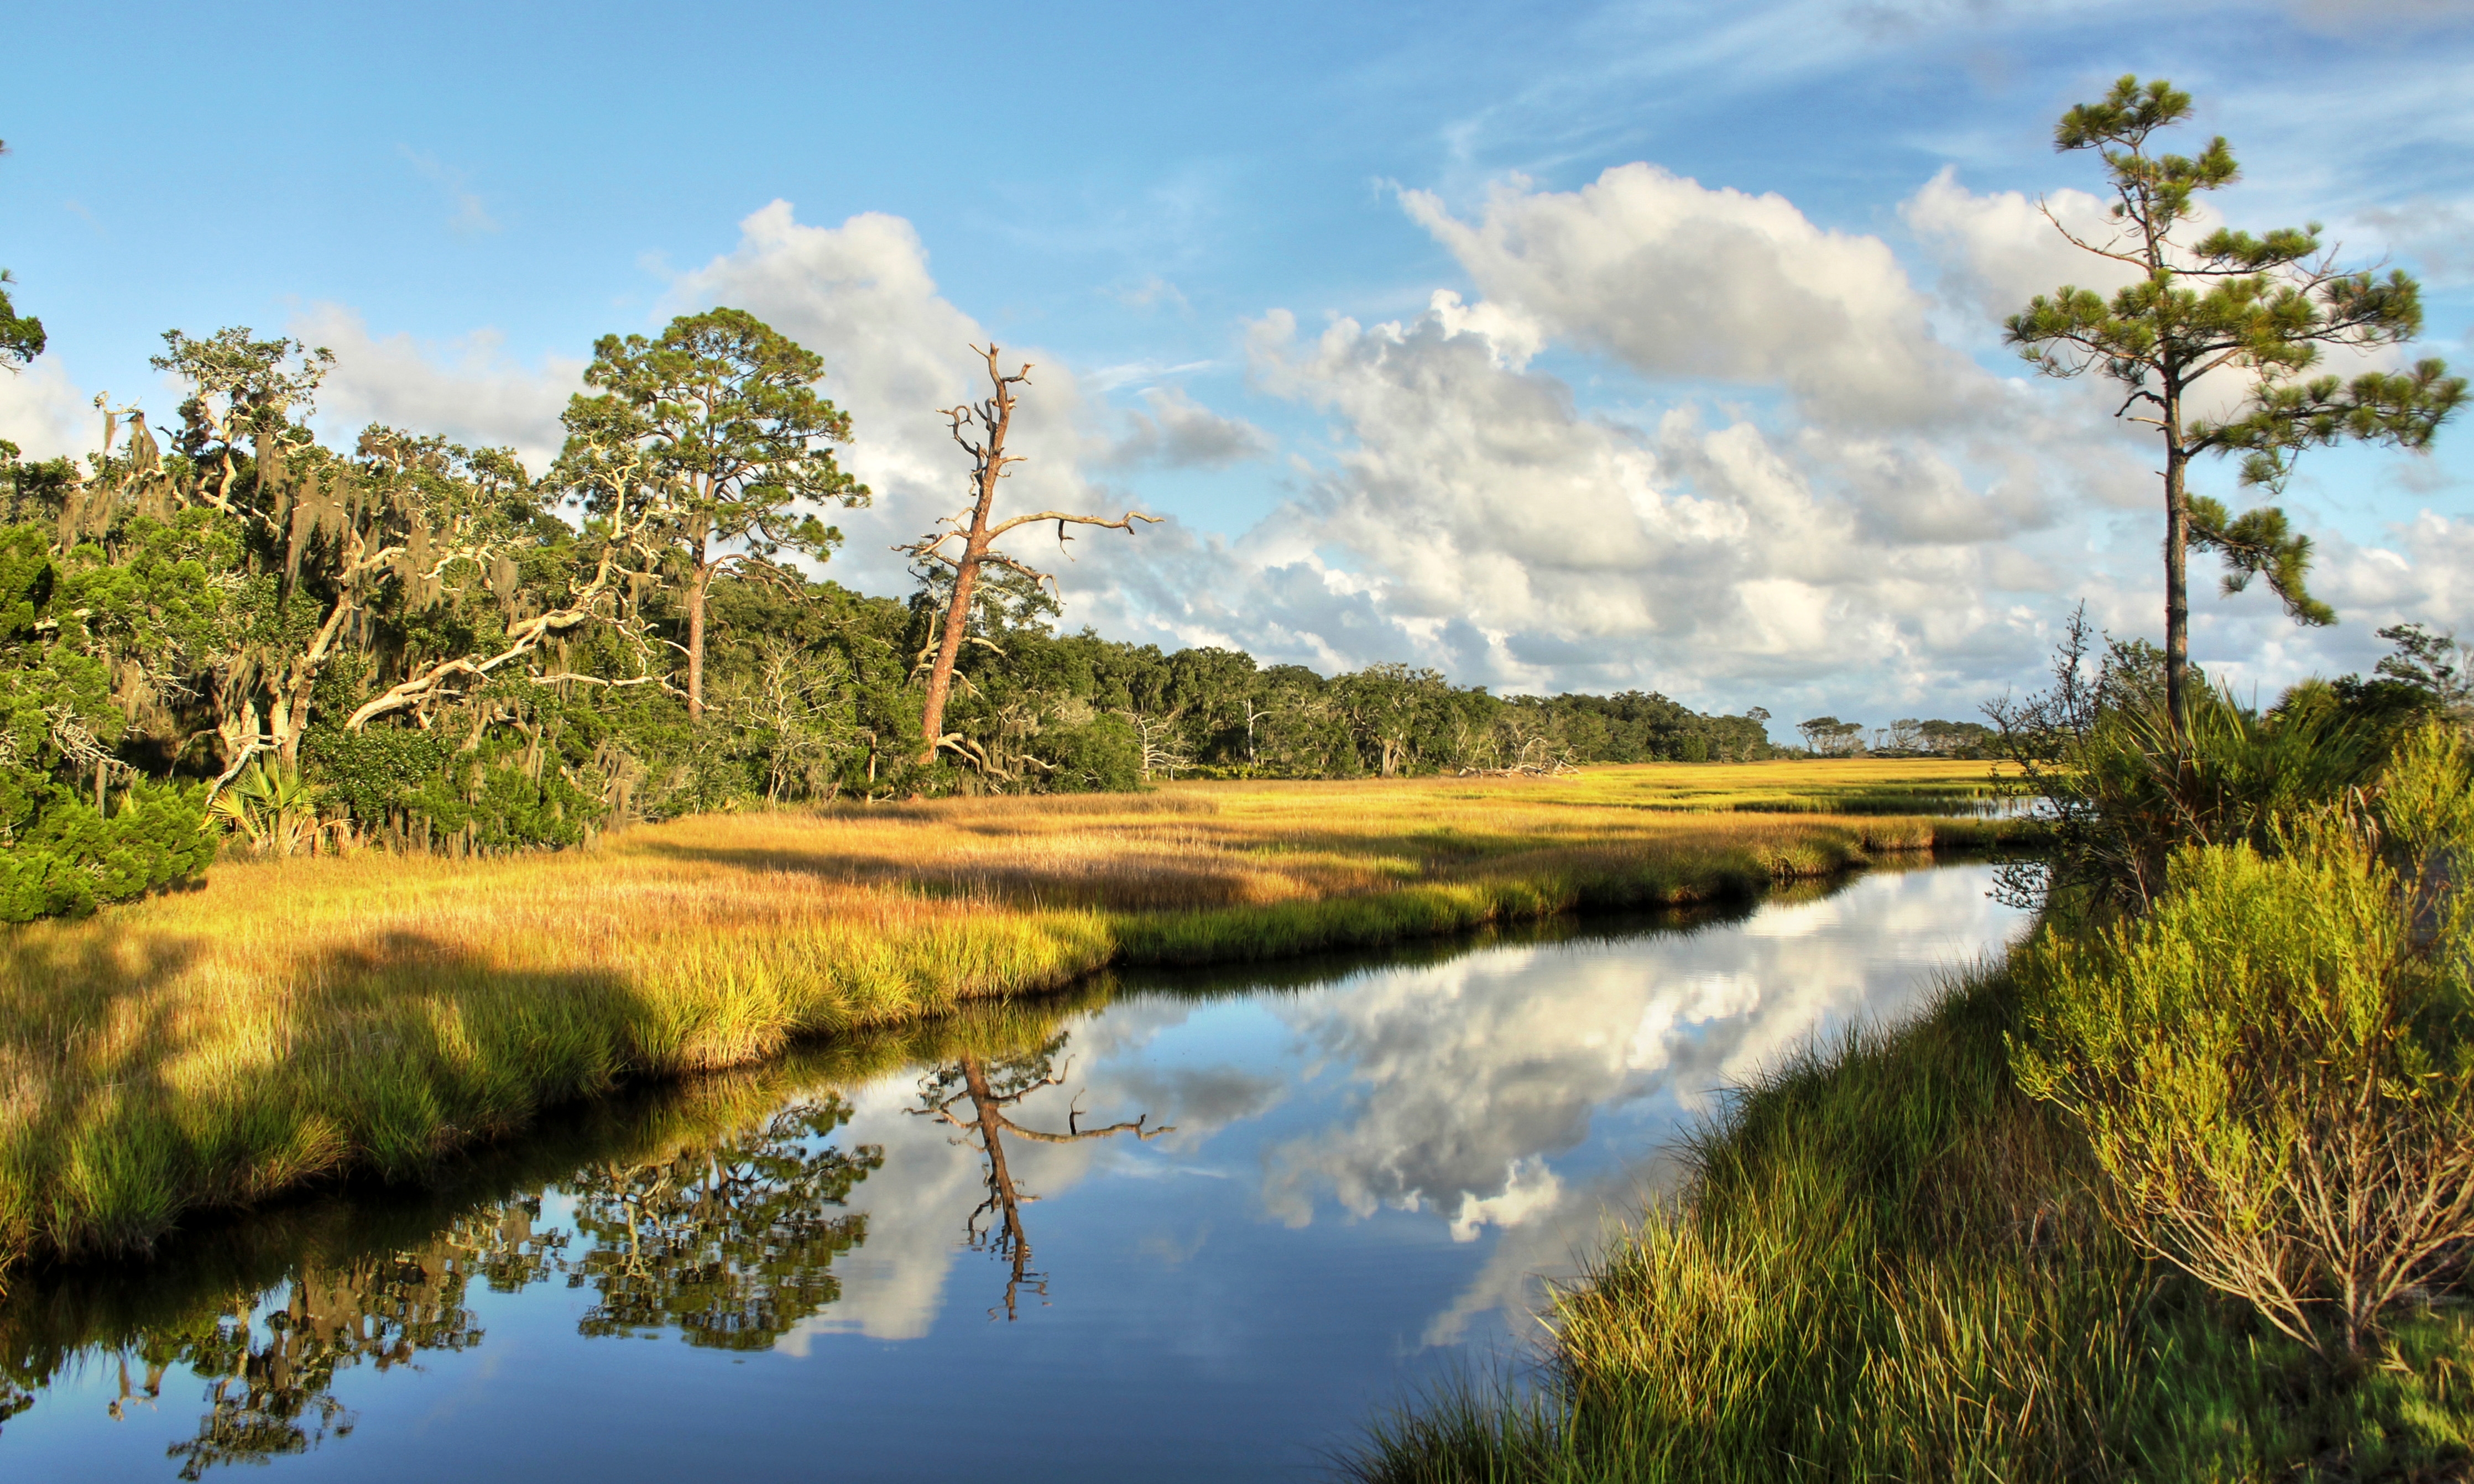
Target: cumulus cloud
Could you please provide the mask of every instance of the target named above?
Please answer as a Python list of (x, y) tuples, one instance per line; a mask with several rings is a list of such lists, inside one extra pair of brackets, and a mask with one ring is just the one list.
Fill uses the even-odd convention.
[(1179, 387), (1150, 388), (1142, 396), (1149, 411), (1129, 413), (1130, 430), (1106, 450), (1101, 462), (1113, 467), (1221, 468), (1268, 456), (1275, 448), (1273, 438), (1250, 423), (1218, 414), (1197, 402)]
[(2418, 268), (2435, 284), (2459, 285), (2474, 275), (2474, 200), (2421, 197), (2389, 206), (2374, 207), (2358, 213), (2361, 222)]
[(2105, 201), (2083, 191), (2063, 188), (2035, 201), (2015, 190), (1978, 196), (1958, 182), (1955, 166), (1946, 167), (1900, 206), (1902, 220), (1937, 256), (1943, 269), (1942, 292), (1971, 308), (1989, 331), (2037, 294), (2050, 294), (2066, 284), (2108, 293), (2138, 279), (2132, 266), (2083, 250), (2063, 235), (2065, 230), (2086, 242), (2107, 243), (2115, 231)]
[(504, 354), (502, 334), (486, 328), (444, 344), (416, 341), (410, 334), (375, 335), (357, 311), (332, 304), (316, 304), (292, 317), (287, 331), (302, 341), (332, 350), (337, 358), (319, 393), (319, 412), (328, 433), (347, 448), (357, 429), (371, 423), (441, 434), (473, 447), (513, 447), (535, 474), (546, 468), (564, 442), (559, 418), (570, 396), (583, 389), (584, 360), (550, 356), (538, 366), (523, 366)]
[[(866, 212), (833, 228), (800, 224), (790, 204), (777, 200), (742, 220), (737, 246), (673, 282), (667, 302), (681, 312), (722, 304), (748, 310), (825, 357), (825, 392), (854, 418), (854, 440), (843, 460), (875, 492), (871, 508), (836, 517), (851, 540), (834, 564), (835, 576), (881, 591), (898, 591), (909, 582), (891, 546), (915, 538), (966, 503), (968, 461), (952, 443), (943, 410), (986, 396), (986, 364), (971, 348), (990, 343), (987, 330), (938, 292), (923, 243), (908, 220)], [(1033, 362), (1032, 380), (1021, 399), (1007, 450), (1027, 459), (1008, 474), (1008, 508), (1091, 510), (1132, 502), (1091, 474), (1109, 447), (1076, 375), (1035, 347), (1008, 345), (1003, 348), (1005, 368)], [(1077, 554), (1106, 548), (1097, 538), (1079, 542)]]
[(59, 456), (80, 457), (91, 450), (101, 438), (100, 415), (92, 407), (92, 396), (75, 384), (55, 357), (46, 356), (18, 371), (0, 370), (0, 437), (16, 444), (27, 458), (41, 459)]
[(1931, 338), (1925, 299), (1914, 291), (1888, 246), (1878, 238), (1820, 229), (1783, 197), (1710, 188), (1644, 162), (1613, 167), (1576, 192), (1540, 192), (1517, 178), (1494, 187), (1476, 222), (1462, 222), (1430, 193), (1404, 191), (1404, 207), (1459, 259), (1488, 300), (1534, 319), (1560, 339), (1615, 356), (1645, 377), (1720, 380), (1783, 387), (1815, 415), (1836, 420), (1909, 425), (1944, 422), (1955, 415), (1957, 395), (1980, 378), (1973, 366)]
[(1579, 407), (1568, 384), (1509, 353), (1442, 305), (1412, 321), (1369, 327), (1341, 319), (1308, 341), (1288, 315), (1267, 315), (1250, 338), (1258, 383), (1330, 415), (1340, 446), (1297, 502), (1236, 548), (1257, 564), (1263, 597), (1231, 606), (1275, 610), (1346, 659), (1415, 658), (1509, 685), (1655, 684), (1689, 693), (1745, 677), (1885, 669), (1903, 686), (1943, 687), (2031, 659), (2042, 630), (2016, 611), (2023, 596), (2049, 607), (2051, 568), (2015, 555), (2011, 543), (2053, 523), (2053, 499), (2087, 473), (2071, 457), (2040, 462), (2035, 449), (2051, 435), (2023, 407), (1980, 449), (1841, 429), (1775, 435), (1741, 416), (1716, 426), (1687, 405), (1641, 426)]

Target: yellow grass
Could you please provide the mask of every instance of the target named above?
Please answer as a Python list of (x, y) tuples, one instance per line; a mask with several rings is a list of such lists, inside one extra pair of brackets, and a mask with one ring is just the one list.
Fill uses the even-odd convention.
[(1582, 907), (1710, 899), (1858, 864), (1870, 851), (1984, 840), (1998, 825), (1920, 817), (1687, 813), (1699, 809), (1821, 802), (1981, 782), (1982, 765), (1856, 763), (1597, 768), (1564, 778), (1174, 786), (1146, 795), (985, 800), (701, 817), (622, 832), (590, 851), (478, 862), (381, 856), (217, 864), (202, 887), (73, 923), (31, 924), (0, 938), (0, 1260), (147, 1242), (196, 1206), (240, 1203), (343, 1169), (406, 1176), (457, 1146), (515, 1129), (546, 1104), (600, 1092), (622, 1079), (746, 1065), (803, 1036), (850, 1033), (943, 1014), (964, 1001), (1051, 991), (1108, 962), (1235, 961), (1432, 934)]

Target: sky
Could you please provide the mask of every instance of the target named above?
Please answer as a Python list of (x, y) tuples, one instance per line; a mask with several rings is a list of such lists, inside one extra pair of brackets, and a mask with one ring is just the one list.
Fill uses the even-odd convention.
[[(29, 371), (0, 377), (0, 434), (37, 455), (85, 453), (99, 440), (98, 393), (168, 420), (179, 399), (146, 363), (164, 330), (247, 326), (335, 351), (317, 422), (342, 447), (373, 420), (549, 459), (594, 340), (721, 304), (751, 310), (818, 353), (856, 434), (844, 459), (874, 490), (825, 573), (864, 592), (908, 592), (900, 544), (965, 502), (967, 465), (937, 410), (983, 393), (977, 343), (1034, 364), (1007, 508), (1154, 513), (1164, 523), (1021, 549), (1057, 573), (1068, 624), (1167, 647), (1216, 644), (1328, 671), (1399, 660), (1508, 692), (1656, 690), (1710, 711), (1970, 718), (1986, 698), (2034, 687), (2074, 605), (2116, 636), (2162, 637), (2160, 454), (2095, 383), (2039, 378), (2000, 343), (2001, 317), (2063, 282), (2108, 282), (2039, 212), (2094, 223), (2098, 162), (2050, 148), (2053, 120), (2124, 73), (2169, 77), (2197, 99), (2187, 148), (2225, 134), (2244, 173), (2210, 208), (2249, 230), (2318, 220), (2350, 262), (2407, 268), (2425, 283), (2425, 336), (2375, 363), (2474, 354), (2474, 0), (1784, 2), (1771, 4), (1022, 6), (958, 13), (855, 5), (279, 7), (13, 8), (12, 88), (0, 107), (0, 259), (52, 344)], [(2264, 590), (2223, 597), (2195, 562), (2194, 656), (2245, 698), (2375, 662), (2380, 626), (2409, 620), (2474, 633), (2474, 418), (2421, 456), (2375, 449), (2308, 454), (2284, 502), (2318, 545), (2314, 585), (2342, 621), (2296, 629)], [(2205, 468), (2196, 486), (2244, 504), (2229, 469)]]

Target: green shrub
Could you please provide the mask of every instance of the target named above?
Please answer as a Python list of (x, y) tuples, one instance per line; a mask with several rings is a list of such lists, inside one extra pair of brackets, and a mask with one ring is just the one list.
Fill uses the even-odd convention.
[(2049, 933), (2024, 958), (2028, 1026), (2012, 1058), (2022, 1089), (2061, 1108), (2087, 1134), (2108, 1215), (2140, 1248), (2248, 1302), (2276, 1328), (2327, 1353), (2360, 1354), (2401, 1298), (2454, 1272), (2474, 1233), (2474, 924), (2463, 894), (2448, 888), (2451, 865), (2467, 841), (2468, 772), (2462, 743), (2435, 729), (2410, 740), (2363, 804), (2264, 824), (2280, 849), (2272, 858), (2244, 843), (2191, 846), (2171, 857), (2162, 889), (2144, 917), (2077, 938)]
[(63, 790), (55, 791), (32, 824), (0, 854), (0, 921), (23, 922), (45, 916), (85, 915), (100, 904), (132, 900), (196, 874), (213, 858), (214, 839), (205, 830), (200, 790), (140, 781), (130, 788), (109, 815), (98, 815), (91, 803)]
[(1130, 791), (1140, 787), (1142, 752), (1134, 728), (1116, 716), (1101, 715), (1078, 725), (1054, 726), (1043, 731), (1034, 742), (1033, 754), (1053, 767), (1046, 784), (1055, 791)]

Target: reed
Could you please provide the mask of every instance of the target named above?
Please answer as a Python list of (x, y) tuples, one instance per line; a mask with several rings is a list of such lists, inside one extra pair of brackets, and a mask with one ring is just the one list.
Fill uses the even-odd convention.
[(951, 801), (693, 818), (619, 833), (591, 851), (465, 862), (377, 854), (215, 865), (200, 888), (0, 937), (0, 1262), (144, 1246), (199, 1207), (239, 1204), (342, 1171), (409, 1177), (452, 1150), (516, 1131), (550, 1105), (605, 1093), (623, 1082), (754, 1064), (806, 1036), (849, 1035), (948, 1014), (966, 1003), (1049, 993), (1107, 963), (1233, 961), (1441, 934), (1582, 908), (1717, 900), (1859, 864), (1875, 853), (1985, 840), (2008, 825), (1912, 817), (1710, 813), (1677, 799), (1880, 791), (1884, 764), (1607, 768), (1564, 778), (1177, 786), (1138, 796)]

